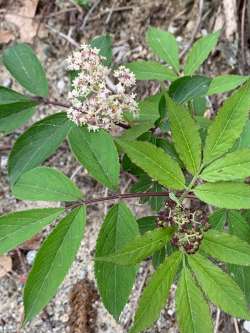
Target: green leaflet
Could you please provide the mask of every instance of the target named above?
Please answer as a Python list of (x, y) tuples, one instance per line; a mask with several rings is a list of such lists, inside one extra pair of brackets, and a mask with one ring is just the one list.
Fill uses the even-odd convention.
[(170, 188), (177, 189), (185, 189), (185, 180), (182, 172), (177, 162), (175, 161), (164, 152), (163, 149), (157, 147), (152, 144), (147, 142), (135, 141), (125, 141), (117, 139), (116, 141), (132, 161), (134, 163), (139, 167), (145, 171), (148, 175), (161, 184)]
[(151, 231), (155, 229), (157, 225), (156, 222), (156, 217), (154, 216), (145, 216), (147, 217), (143, 217), (137, 220), (138, 225), (141, 236), (142, 235), (148, 231)]
[[(136, 266), (125, 267), (111, 263), (101, 262), (95, 262), (95, 274), (99, 291), (103, 302), (107, 310), (113, 315), (116, 320), (118, 320), (119, 316), (127, 301), (135, 280), (137, 270)], [(108, 213), (102, 226), (100, 231), (96, 245), (96, 257), (109, 255), (119, 250), (138, 235), (138, 227), (135, 218), (127, 206), (123, 203), (119, 203), (113, 206)]]
[(70, 132), (68, 137), (71, 149), (73, 153), (79, 162), (87, 169), (91, 176), (106, 186), (114, 190), (117, 189), (119, 182), (119, 172), (120, 170), (118, 153), (116, 147), (110, 134), (109, 134), (103, 130), (99, 130), (98, 132), (89, 132), (86, 127), (74, 127)]
[(3, 54), (3, 62), (6, 67), (15, 79), (25, 88), (32, 93), (39, 96), (48, 96), (48, 82), (46, 78), (45, 73), (38, 59), (34, 53), (31, 47), (24, 43), (20, 43), (12, 46), (6, 49)]
[(213, 326), (211, 318), (210, 311), (207, 301), (204, 299), (204, 295), (200, 289), (196, 284), (188, 268), (184, 267), (182, 270), (179, 282), (177, 286), (176, 297), (176, 312), (178, 324), (181, 333), (213, 333)]
[[(250, 225), (240, 213), (235, 211), (228, 211), (228, 218), (229, 232), (234, 235), (249, 243), (250, 243)], [(247, 300), (247, 303), (250, 304), (250, 287), (249, 283), (250, 275), (250, 267), (240, 266), (231, 264), (227, 266), (231, 276), (241, 288)]]
[(186, 62), (184, 66), (184, 71), (185, 75), (193, 75), (195, 71), (199, 69), (199, 68), (202, 64), (207, 58), (210, 52), (213, 50), (217, 43), (220, 35), (220, 31), (217, 31), (217, 32), (210, 34), (199, 39), (195, 42), (189, 52), (188, 51)]
[[(163, 263), (166, 257), (167, 251), (166, 247), (164, 247), (154, 253), (152, 257), (152, 263), (155, 270)], [(168, 243), (167, 245), (169, 245)]]
[(149, 46), (154, 53), (159, 56), (159, 58), (165, 61), (177, 72), (179, 71), (179, 64), (178, 45), (174, 36), (170, 33), (166, 31), (161, 30), (157, 28), (150, 27), (147, 32), (146, 35), (146, 40)]
[(223, 93), (234, 89), (245, 82), (245, 81), (249, 79), (249, 76), (232, 75), (228, 74), (230, 75), (224, 75), (213, 78), (208, 90), (208, 94), (209, 96), (215, 94)]
[(241, 149), (228, 154), (221, 158), (215, 161), (204, 169), (201, 174), (201, 178), (209, 182), (224, 181), (240, 180), (250, 176), (250, 149)]
[(208, 164), (217, 158), (224, 154), (232, 147), (234, 143), (240, 135), (246, 123), (248, 117), (248, 113), (250, 109), (250, 80), (248, 80), (238, 91), (228, 98), (224, 104), (220, 109), (215, 119), (209, 128), (204, 150), (204, 164)]
[[(153, 182), (147, 175), (143, 174), (141, 176), (136, 183), (135, 182), (131, 188), (132, 193), (133, 192), (142, 192), (140, 191), (147, 192), (152, 192), (150, 191), (157, 192), (161, 192), (165, 191), (165, 188), (156, 182)], [(151, 209), (155, 211), (159, 211), (163, 206), (168, 196), (167, 192), (165, 196), (152, 196), (144, 197), (140, 198), (140, 202), (143, 203), (147, 203), (150, 205)]]
[(35, 106), (39, 103), (26, 96), (20, 94), (8, 88), (2, 87), (0, 85), (0, 133), (9, 133), (23, 124), (34, 114), (35, 110), (34, 106)]
[(110, 67), (112, 63), (112, 40), (110, 36), (111, 35), (100, 35), (102, 36), (95, 37), (91, 42), (91, 47), (94, 48), (94, 47), (100, 50), (99, 54), (104, 57), (105, 57), (102, 62), (104, 65)]
[(186, 167), (189, 172), (195, 176), (198, 172), (200, 167), (201, 159), (201, 141), (198, 127), (188, 111), (185, 106), (179, 105), (177, 104), (166, 95), (167, 107), (169, 120), (173, 138), (174, 143), (176, 150)]
[(194, 272), (198, 282), (209, 299), (216, 305), (221, 309), (227, 313), (231, 314), (233, 316), (246, 319), (250, 319), (250, 313), (245, 300), (243, 293), (239, 287), (230, 276), (225, 273), (215, 265), (213, 264), (207, 259), (199, 254), (194, 254), (196, 255), (188, 256), (188, 262), (193, 272)]
[(0, 117), (1, 121), (6, 118), (14, 114), (19, 113), (19, 112), (37, 105), (38, 103), (30, 98), (8, 88), (0, 86)]
[(8, 170), (11, 184), (13, 185), (17, 180), (21, 174), (39, 165), (55, 152), (55, 151), (62, 142), (73, 125), (73, 123), (67, 118), (66, 113), (59, 113), (49, 116), (34, 124), (18, 138), (13, 147), (9, 157), (8, 166)]
[(2, 132), (6, 134), (8, 134), (10, 133), (14, 130), (20, 127), (30, 119), (34, 114), (36, 110), (34, 109), (36, 108), (30, 108), (18, 112), (16, 113), (12, 113), (5, 117), (5, 115), (3, 115), (0, 111), (0, 133)]
[(138, 60), (140, 61), (135, 61), (127, 64), (126, 67), (130, 69), (135, 75), (137, 80), (156, 80), (163, 81), (167, 80), (172, 81), (176, 79), (177, 79), (177, 77), (175, 73), (170, 69), (163, 65), (157, 62), (153, 61), (148, 61)]
[(234, 235), (247, 242), (250, 243), (250, 225), (247, 221), (239, 212), (235, 211), (228, 211), (227, 214), (227, 219), (229, 228), (229, 232)]
[(149, 129), (154, 127), (154, 123), (150, 121), (146, 121), (138, 124), (132, 125), (134, 126), (130, 128), (126, 130), (125, 130), (119, 138), (123, 140), (130, 141), (132, 141), (136, 139), (149, 130)]
[(17, 246), (25, 241), (30, 239), (36, 234), (42, 230), (45, 226), (52, 222), (63, 212), (63, 208), (45, 208), (41, 209), (33, 209), (25, 211), (21, 211), (15, 212), (0, 216), (0, 255), (13, 249)]
[(24, 291), (24, 306), (25, 312), (24, 323), (25, 323), (33, 319), (48, 303), (55, 294), (59, 286), (62, 282), (70, 267), (75, 257), (83, 236), (86, 217), (85, 207), (75, 209), (64, 218), (55, 228), (45, 241), (39, 251), (27, 280)]
[(172, 99), (177, 103), (181, 104), (192, 100), (195, 98), (199, 97), (206, 96), (211, 80), (210, 78), (204, 76), (200, 76), (194, 75), (196, 76), (185, 76), (180, 78), (176, 80), (170, 85), (169, 90), (169, 94)]
[(227, 211), (224, 209), (219, 209), (217, 210), (209, 216), (209, 224), (211, 224), (213, 229), (220, 231), (223, 231), (225, 225), (227, 220)]
[(139, 105), (139, 113), (136, 117), (130, 112), (124, 112), (123, 116), (124, 120), (125, 120), (133, 126), (138, 124), (142, 122), (144, 123), (147, 122), (155, 123), (160, 116), (159, 111), (159, 103), (162, 96), (161, 92), (160, 95), (158, 92), (158, 94), (151, 96), (148, 97), (142, 100), (138, 103)]
[(19, 199), (26, 200), (39, 201), (74, 201), (79, 200), (83, 198), (83, 194), (71, 180), (58, 170), (52, 168), (44, 167), (37, 167), (22, 174), (18, 180), (14, 185), (12, 190), (15, 197)]
[(160, 249), (166, 245), (166, 244), (171, 238), (174, 231), (173, 228), (163, 228), (161, 229), (156, 229), (152, 231), (147, 232), (141, 236), (138, 236), (128, 243), (123, 247), (116, 252), (107, 256), (97, 257), (96, 258), (97, 261), (109, 262), (114, 263), (120, 265), (133, 265), (140, 262), (144, 259), (151, 255), (156, 251)]
[(205, 252), (209, 255), (221, 261), (228, 263), (245, 266), (250, 266), (250, 245), (246, 242), (237, 237), (224, 232), (220, 232), (215, 230), (210, 230), (204, 234), (204, 238), (201, 244), (200, 249)]
[(242, 133), (237, 141), (236, 146), (237, 149), (250, 148), (250, 120), (247, 120), (247, 121), (244, 128)]
[(250, 186), (246, 184), (242, 183), (230, 182), (219, 182), (217, 183), (207, 183), (196, 187), (194, 190), (195, 195), (201, 200), (207, 203), (220, 208), (235, 209), (250, 209)]
[(134, 320), (134, 324), (129, 333), (137, 333), (141, 332), (152, 325), (159, 316), (161, 310), (164, 306), (166, 304), (170, 288), (173, 282), (181, 260), (181, 256), (180, 252), (174, 252), (171, 256), (167, 257), (164, 263), (160, 265), (149, 281), (147, 286), (144, 290), (142, 295), (139, 301), (138, 308)]

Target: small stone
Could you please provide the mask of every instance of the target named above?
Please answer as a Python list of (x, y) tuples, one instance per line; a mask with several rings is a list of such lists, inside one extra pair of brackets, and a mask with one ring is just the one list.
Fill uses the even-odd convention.
[(0, 164), (2, 169), (6, 168), (7, 166), (7, 164), (8, 160), (7, 155), (3, 155), (5, 156), (2, 156), (0, 162), (1, 160)]
[(37, 252), (36, 250), (32, 250), (28, 252), (26, 256), (27, 261), (29, 265), (32, 265), (36, 256)]
[(250, 321), (244, 321), (243, 326), (244, 329), (248, 332), (250, 332)]
[(62, 79), (58, 81), (57, 86), (58, 90), (60, 95), (62, 95), (65, 90), (65, 81)]
[(170, 308), (167, 312), (169, 316), (173, 316), (174, 312), (175, 311), (171, 309)]
[(3, 86), (9, 88), (12, 86), (12, 82), (13, 82), (11, 78), (6, 78), (3, 82)]

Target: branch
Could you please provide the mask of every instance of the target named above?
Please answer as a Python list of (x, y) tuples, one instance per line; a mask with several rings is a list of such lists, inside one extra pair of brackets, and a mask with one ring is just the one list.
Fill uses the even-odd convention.
[[(74, 208), (80, 205), (81, 204), (90, 205), (94, 205), (94, 204), (106, 201), (110, 201), (120, 199), (127, 199), (145, 197), (169, 197), (169, 191), (166, 191), (162, 192), (140, 192), (134, 193), (114, 194), (109, 196), (96, 198), (94, 199), (89, 199), (80, 201), (66, 206), (68, 208)], [(184, 197), (195, 198), (194, 196), (188, 194)]]
[(80, 205), (80, 204), (89, 205), (94, 205), (94, 204), (106, 201), (110, 201), (120, 199), (126, 199), (144, 197), (153, 197), (151, 196), (158, 197), (168, 197), (169, 195), (169, 191), (164, 191), (166, 192), (140, 192), (134, 193), (114, 194), (109, 196), (101, 197), (93, 199), (81, 200), (81, 201), (65, 206), (68, 208), (74, 208)]

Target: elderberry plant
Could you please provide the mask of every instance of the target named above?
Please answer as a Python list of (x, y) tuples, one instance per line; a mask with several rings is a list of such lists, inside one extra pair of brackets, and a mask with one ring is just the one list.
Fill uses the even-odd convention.
[[(213, 78), (196, 74), (218, 42), (219, 32), (212, 33), (196, 41), (188, 53), (183, 65), (180, 63), (177, 42), (171, 33), (150, 27), (145, 38), (150, 48), (161, 61), (139, 60), (117, 68), (112, 67), (111, 40), (109, 36), (98, 37), (88, 45), (83, 45), (68, 58), (67, 62), (72, 88), (67, 101), (58, 101), (48, 98), (48, 84), (43, 68), (30, 47), (24, 44), (16, 44), (3, 51), (3, 63), (12, 75), (29, 93), (23, 94), (0, 86), (0, 131), (7, 134), (25, 123), (34, 114), (36, 105), (57, 106), (66, 110), (46, 117), (35, 123), (17, 138), (9, 157), (8, 170), (12, 194), (18, 199), (25, 200), (62, 202), (61, 208), (43, 208), (9, 213), (0, 217), (0, 253), (5, 253), (32, 237), (53, 221), (60, 220), (42, 245), (37, 255), (24, 290), (24, 324), (33, 319), (47, 304), (54, 295), (73, 262), (84, 234), (86, 219), (86, 206), (105, 200), (119, 200), (109, 211), (101, 227), (96, 246), (95, 261), (95, 275), (100, 296), (107, 310), (118, 320), (132, 290), (140, 262), (151, 257), (155, 270), (141, 295), (130, 333), (141, 332), (150, 327), (159, 316), (167, 301), (171, 285), (176, 283), (176, 315), (181, 333), (213, 333), (210, 302), (232, 316), (249, 320), (250, 286), (250, 227), (249, 223), (250, 189), (246, 178), (250, 176), (250, 81), (247, 76), (224, 75)], [(72, 153), (94, 179), (112, 191), (107, 197), (86, 199), (78, 187), (59, 170), (41, 165), (58, 148), (66, 137)], [(160, 82), (161, 91), (137, 103), (135, 94), (131, 91), (137, 80), (155, 80)], [(212, 120), (206, 117), (209, 96), (230, 91), (240, 87), (227, 99)], [(152, 215), (137, 219), (125, 203), (125, 199), (137, 197), (152, 207)], [(118, 190), (121, 170), (131, 173), (136, 181), (132, 184), (130, 193), (121, 194)], [(114, 126), (123, 129), (117, 135), (112, 135)]]

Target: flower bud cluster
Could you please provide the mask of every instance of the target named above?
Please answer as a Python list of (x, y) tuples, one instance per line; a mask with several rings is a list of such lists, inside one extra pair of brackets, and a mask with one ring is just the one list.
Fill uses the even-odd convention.
[(79, 50), (74, 52), (67, 60), (67, 69), (71, 71), (76, 71), (77, 74), (72, 83), (73, 88), (68, 97), (72, 105), (67, 112), (69, 118), (78, 125), (87, 125), (88, 129), (95, 131), (101, 128), (110, 129), (116, 123), (123, 121), (123, 114), (126, 110), (136, 115), (138, 111), (138, 105), (135, 99), (136, 95), (127, 91), (136, 84), (135, 76), (130, 70), (121, 65), (113, 74), (115, 82), (114, 85), (109, 78), (110, 70), (102, 64), (103, 57), (99, 54), (98, 48), (91, 48), (88, 44), (83, 44)]
[(206, 214), (201, 210), (197, 210), (193, 211), (191, 210), (185, 209), (172, 203), (171, 205), (166, 206), (165, 210), (159, 213), (157, 221), (159, 227), (168, 227), (173, 226), (177, 229), (172, 239), (172, 244), (177, 247), (181, 250), (189, 254), (193, 254), (198, 250), (203, 238), (204, 233), (210, 228), (207, 218)]

